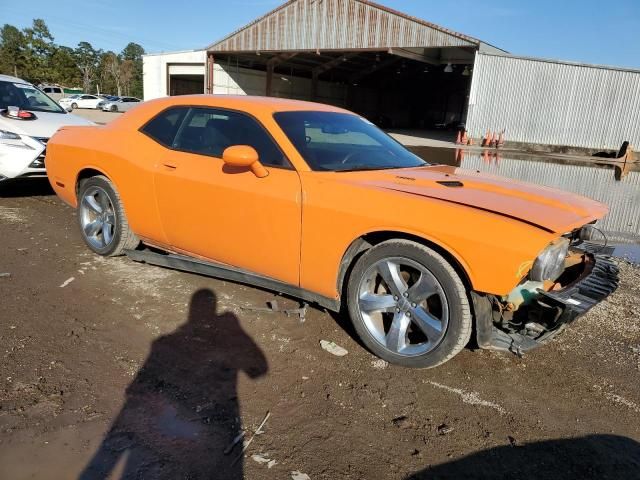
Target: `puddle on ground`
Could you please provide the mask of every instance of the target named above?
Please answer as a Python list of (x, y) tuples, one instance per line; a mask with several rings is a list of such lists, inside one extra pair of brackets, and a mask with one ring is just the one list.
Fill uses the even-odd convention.
[(409, 149), (430, 163), (437, 163), (450, 165), (568, 191), (588, 197), (608, 205), (610, 213), (596, 224), (605, 234), (612, 254), (640, 264), (640, 165), (625, 168), (620, 164), (603, 158), (586, 157), (585, 161), (557, 157), (486, 150), (482, 151), (421, 146), (409, 147)]

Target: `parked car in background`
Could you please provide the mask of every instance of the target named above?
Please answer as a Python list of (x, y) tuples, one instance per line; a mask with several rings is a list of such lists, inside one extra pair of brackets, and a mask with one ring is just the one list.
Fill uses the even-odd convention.
[(99, 94), (98, 96), (102, 98), (103, 100), (108, 101), (115, 101), (119, 99), (120, 97), (118, 96), (106, 94)]
[(59, 128), (70, 125), (93, 125), (93, 123), (75, 115), (69, 114), (54, 101), (34, 86), (16, 77), (0, 75), (0, 186), (5, 180), (24, 177), (46, 177), (45, 162), (45, 153), (48, 140)]
[(96, 95), (86, 94), (80, 94), (78, 95), (74, 95), (61, 99), (58, 103), (64, 108), (68, 110), (72, 110), (77, 108), (88, 109), (96, 109), (98, 104), (104, 100), (100, 97)]
[(122, 97), (117, 100), (113, 101), (108, 101), (102, 102), (99, 106), (103, 111), (118, 112), (125, 112), (138, 105), (143, 101), (139, 99), (134, 97)]
[(283, 99), (241, 96), (193, 95), (148, 101), (104, 126), (63, 129), (51, 139), (47, 157), (50, 184), (64, 201), (78, 209), (79, 232), (90, 250), (107, 257), (125, 253), (135, 260), (256, 285), (302, 298), (336, 311), (348, 311), (356, 332), (371, 351), (389, 362), (411, 367), (433, 367), (448, 361), (465, 347), (474, 331), (479, 347), (523, 353), (547, 341), (617, 288), (617, 267), (609, 260), (581, 248), (582, 233), (608, 212), (604, 204), (573, 194), (465, 169), (426, 163), (361, 116), (332, 106)]
[(57, 102), (58, 102), (65, 97), (64, 89), (62, 87), (53, 85), (40, 85), (40, 89), (51, 98)]

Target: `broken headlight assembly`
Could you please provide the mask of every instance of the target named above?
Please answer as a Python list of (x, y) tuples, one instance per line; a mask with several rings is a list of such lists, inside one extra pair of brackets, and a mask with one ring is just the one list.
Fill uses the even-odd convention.
[(549, 280), (554, 281), (563, 273), (565, 261), (569, 249), (570, 241), (565, 238), (560, 238), (549, 245), (539, 254), (534, 263), (529, 275), (530, 279), (534, 281), (541, 282)]

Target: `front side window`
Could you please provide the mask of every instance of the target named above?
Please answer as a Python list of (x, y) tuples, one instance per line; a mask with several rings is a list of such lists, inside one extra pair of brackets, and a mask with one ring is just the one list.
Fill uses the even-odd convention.
[(0, 110), (3, 110), (10, 106), (18, 107), (21, 109), (37, 112), (67, 113), (58, 104), (41, 91), (32, 85), (23, 83), (16, 83), (5, 81), (0, 81)]
[(261, 163), (266, 166), (285, 167), (289, 166), (288, 162), (274, 141), (257, 121), (250, 117), (241, 113), (219, 109), (192, 107), (185, 119), (174, 142), (175, 149), (221, 158), (225, 149), (231, 146), (240, 145), (247, 145), (252, 147), (257, 151)]
[(190, 109), (187, 107), (174, 107), (160, 113), (141, 128), (142, 132), (156, 141), (168, 148), (173, 148), (175, 136), (186, 114)]
[(336, 112), (304, 111), (275, 112), (275, 120), (311, 168), (316, 171), (342, 171), (375, 170), (423, 166), (428, 164), (369, 122), (358, 115)]

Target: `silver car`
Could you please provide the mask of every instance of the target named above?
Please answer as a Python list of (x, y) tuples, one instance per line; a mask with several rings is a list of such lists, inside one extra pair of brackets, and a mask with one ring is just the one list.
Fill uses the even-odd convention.
[(121, 97), (117, 100), (113, 101), (104, 101), (99, 104), (97, 108), (101, 108), (103, 111), (118, 112), (124, 112), (129, 110), (137, 105), (143, 101), (139, 99), (134, 97)]

